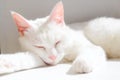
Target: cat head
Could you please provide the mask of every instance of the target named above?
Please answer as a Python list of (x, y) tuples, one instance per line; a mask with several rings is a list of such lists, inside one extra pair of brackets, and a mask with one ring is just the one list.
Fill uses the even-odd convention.
[(31, 52), (35, 53), (40, 56), (40, 57), (45, 63), (50, 64), (55, 64), (62, 60), (62, 59), (64, 56), (64, 49), (63, 42), (62, 42), (64, 37), (63, 37), (65, 33), (64, 28), (65, 28), (64, 17), (64, 11), (62, 2), (61, 1), (56, 4), (56, 5), (53, 9), (50, 15), (44, 18), (42, 18), (34, 20), (28, 20), (24, 18), (24, 17), (19, 14), (15, 12), (12, 12), (12, 15), (15, 22), (18, 28), (18, 32), (20, 33), (20, 37), (19, 39), (21, 44), (24, 49), (28, 51), (33, 51)]

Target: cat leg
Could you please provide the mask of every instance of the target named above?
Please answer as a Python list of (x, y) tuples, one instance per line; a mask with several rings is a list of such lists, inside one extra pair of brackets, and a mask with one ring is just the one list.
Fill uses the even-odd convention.
[(40, 57), (32, 53), (26, 52), (20, 52), (22, 53), (8, 54), (4, 54), (0, 55), (0, 74), (2, 74), (14, 72), (16, 71), (28, 69), (38, 67), (47, 65), (40, 59)]
[(68, 73), (72, 74), (77, 73), (88, 73), (101, 66), (105, 65), (106, 60), (106, 56), (104, 51), (101, 47), (95, 46), (91, 46), (89, 47), (84, 47), (80, 52), (80, 53), (76, 59), (74, 60), (72, 65), (68, 72)]

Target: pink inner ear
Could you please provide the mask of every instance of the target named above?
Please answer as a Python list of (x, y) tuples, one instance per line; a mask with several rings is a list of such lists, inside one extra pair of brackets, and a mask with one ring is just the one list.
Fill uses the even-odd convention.
[(55, 21), (57, 23), (63, 23), (64, 21), (64, 13), (63, 4), (60, 0), (60, 2), (56, 4), (56, 5), (52, 11), (51, 15), (50, 16), (50, 21)]
[(15, 12), (12, 12), (12, 15), (16, 24), (18, 28), (18, 32), (19, 31), (21, 36), (24, 36), (24, 31), (26, 31), (30, 26), (26, 19), (19, 14)]

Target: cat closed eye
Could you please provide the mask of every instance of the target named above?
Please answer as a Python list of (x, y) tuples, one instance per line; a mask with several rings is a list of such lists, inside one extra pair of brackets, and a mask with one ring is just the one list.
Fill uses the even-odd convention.
[(43, 46), (40, 46), (34, 45), (34, 47), (39, 48), (46, 50), (47, 49)]
[(61, 41), (57, 41), (55, 44), (55, 47), (57, 47), (57, 46), (60, 42)]

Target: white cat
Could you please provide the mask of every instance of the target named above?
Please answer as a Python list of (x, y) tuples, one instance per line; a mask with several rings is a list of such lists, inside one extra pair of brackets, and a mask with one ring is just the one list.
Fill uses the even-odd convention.
[[(64, 13), (62, 1), (56, 4), (56, 5), (49, 16), (47, 16), (47, 17), (34, 20), (28, 20), (23, 17), (19, 14), (15, 12), (12, 12), (13, 19), (14, 19), (19, 31), (20, 35), (19, 40), (23, 49), (24, 49), (28, 52), (22, 52), (14, 54), (4, 54), (0, 55), (0, 73), (7, 73), (16, 71), (21, 70), (32, 68), (49, 65), (54, 65), (61, 62), (73, 62), (69, 71), (67, 72), (72, 73), (85, 73), (90, 72), (101, 65), (106, 62), (106, 56), (104, 50), (100, 47), (90, 42), (85, 36), (83, 30), (77, 31), (70, 28), (65, 24), (64, 19)], [(84, 31), (89, 33), (87, 34), (86, 32), (86, 35), (90, 37), (90, 39), (94, 40), (95, 37), (95, 41), (98, 36), (92, 37), (89, 36), (90, 31), (86, 27), (86, 31)], [(96, 32), (95, 35), (97, 35)]]

